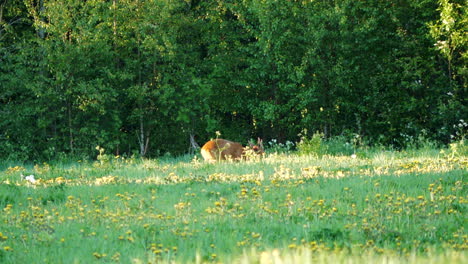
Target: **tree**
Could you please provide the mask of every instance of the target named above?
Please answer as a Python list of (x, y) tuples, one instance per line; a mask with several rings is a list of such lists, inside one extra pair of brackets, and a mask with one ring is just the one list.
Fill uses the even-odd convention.
[(430, 34), (435, 41), (435, 47), (445, 61), (446, 73), (449, 85), (444, 89), (439, 105), (439, 114), (436, 120), (440, 123), (442, 128), (440, 133), (445, 142), (449, 140), (449, 135), (455, 135), (456, 130), (460, 128), (455, 127), (466, 117), (468, 113), (466, 100), (467, 96), (467, 86), (468, 72), (467, 68), (468, 56), (467, 50), (468, 42), (468, 38), (466, 30), (468, 26), (468, 8), (465, 1), (460, 1), (438, 0), (439, 6), (437, 10), (439, 14), (439, 18), (435, 21), (429, 24)]

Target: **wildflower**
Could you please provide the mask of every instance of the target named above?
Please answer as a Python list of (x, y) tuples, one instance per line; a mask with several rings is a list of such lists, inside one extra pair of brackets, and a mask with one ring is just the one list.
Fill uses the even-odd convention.
[(34, 175), (30, 175), (25, 177), (22, 173), (21, 175), (21, 179), (23, 179), (33, 184), (37, 183), (36, 182), (36, 178), (35, 180)]
[(13, 206), (12, 204), (7, 204), (5, 208), (2, 210), (8, 213), (11, 209)]
[(102, 254), (95, 252), (94, 251), (93, 256), (98, 259), (108, 256), (106, 254)]
[(259, 238), (260, 236), (260, 234), (258, 233), (253, 232), (252, 234), (252, 238)]
[(114, 254), (111, 258), (113, 261), (118, 262), (119, 262), (120, 258), (120, 253), (118, 252)]
[(5, 246), (3, 247), (4, 251), (13, 251), (13, 249), (9, 246)]

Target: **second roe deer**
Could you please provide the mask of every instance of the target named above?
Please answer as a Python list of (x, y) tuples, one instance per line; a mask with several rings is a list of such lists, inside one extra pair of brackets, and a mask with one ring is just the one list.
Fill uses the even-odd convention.
[(201, 153), (205, 161), (209, 161), (211, 162), (228, 159), (239, 160), (246, 156), (246, 150), (250, 149), (256, 154), (263, 154), (264, 152), (262, 141), (259, 137), (258, 140), (257, 145), (250, 144), (249, 148), (244, 147), (239, 143), (223, 139), (217, 139), (211, 140), (205, 143), (201, 149)]

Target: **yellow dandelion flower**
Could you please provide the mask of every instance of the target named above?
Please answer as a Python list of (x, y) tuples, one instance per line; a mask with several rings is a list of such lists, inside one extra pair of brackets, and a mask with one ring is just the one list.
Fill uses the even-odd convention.
[(13, 251), (13, 249), (9, 246), (5, 246), (3, 247), (4, 251)]
[(111, 259), (114, 261), (119, 262), (120, 258), (120, 253), (118, 252), (114, 254)]
[(107, 254), (99, 254), (101, 253), (94, 252), (93, 255), (95, 257), (98, 259), (103, 258), (107, 256)]

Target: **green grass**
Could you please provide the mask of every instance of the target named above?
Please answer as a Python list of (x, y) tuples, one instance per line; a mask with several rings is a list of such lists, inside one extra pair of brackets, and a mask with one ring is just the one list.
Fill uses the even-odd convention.
[[(421, 152), (367, 151), (354, 158), (350, 156), (300, 156), (293, 154), (269, 154), (262, 160), (237, 163), (208, 164), (192, 157), (157, 160), (126, 159), (119, 157), (101, 156), (97, 162), (54, 162), (35, 165), (8, 164), (0, 173), (0, 263), (94, 263), (201, 262), (266, 263), (359, 263), (363, 262), (428, 263), (467, 263), (467, 173), (468, 157), (441, 155), (439, 150)], [(20, 174), (28, 175), (33, 174), (38, 181), (34, 185), (20, 178)]]

